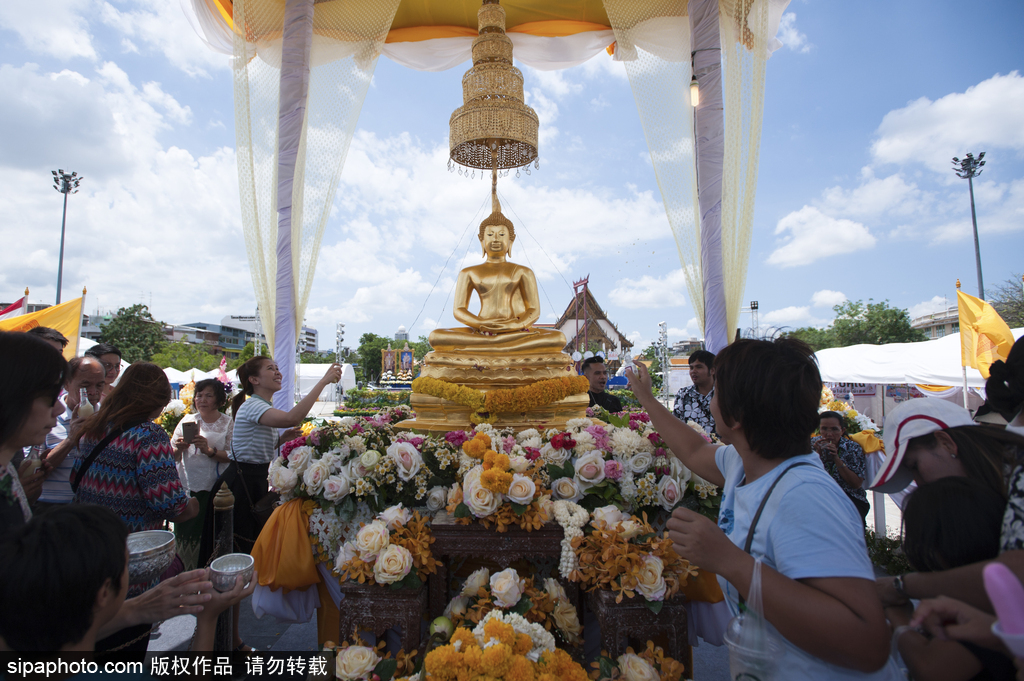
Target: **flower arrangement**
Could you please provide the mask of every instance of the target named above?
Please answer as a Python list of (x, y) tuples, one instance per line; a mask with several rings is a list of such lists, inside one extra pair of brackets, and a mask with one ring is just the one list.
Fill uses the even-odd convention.
[(411, 512), (400, 504), (387, 509), (371, 522), (361, 526), (354, 539), (343, 544), (338, 552), (334, 572), (347, 579), (361, 583), (389, 585), (394, 589), (405, 587), (418, 588), (422, 586), (427, 576), (435, 571), (439, 563), (431, 554), (430, 545), (434, 540), (429, 528), (429, 521), (417, 512)]
[(579, 566), (569, 578), (579, 582), (586, 590), (605, 589), (615, 592), (617, 604), (625, 597), (632, 598), (638, 594), (643, 597), (647, 606), (655, 613), (659, 613), (665, 600), (676, 594), (690, 576), (696, 576), (696, 569), (674, 552), (671, 540), (665, 537), (658, 537), (648, 522), (645, 513), (642, 519), (624, 514), (615, 507), (610, 505), (594, 511), (585, 535), (572, 540)]
[(850, 435), (865, 431), (877, 432), (879, 429), (876, 423), (868, 416), (859, 412), (849, 404), (837, 398), (828, 386), (823, 385), (822, 394), (819, 405), (819, 413), (827, 411), (833, 411), (843, 416), (843, 426), (849, 436)]
[(491, 390), (486, 393), (472, 388), (429, 377), (422, 376), (412, 381), (413, 392), (441, 398), (473, 409), (475, 413), (470, 418), (475, 423), (493, 423), (498, 413), (523, 413), (561, 400), (572, 395), (583, 394), (589, 390), (589, 381), (583, 376), (564, 377), (539, 381), (527, 386), (510, 389)]
[(682, 678), (685, 668), (683, 664), (665, 655), (664, 650), (649, 640), (646, 649), (638, 654), (630, 647), (617, 658), (611, 658), (606, 651), (602, 651), (601, 656), (590, 665), (594, 668), (590, 675), (595, 681), (611, 681), (615, 679), (623, 679), (627, 681), (678, 681)]
[(335, 654), (335, 678), (339, 681), (389, 681), (398, 675), (406, 675), (414, 673), (418, 667), (416, 659), (418, 651), (407, 653), (401, 649), (393, 659), (390, 653), (384, 653), (385, 642), (381, 641), (375, 646), (366, 646), (356, 633), (357, 643), (344, 642), (339, 646), (333, 641), (325, 641), (322, 652)]
[(481, 568), (469, 575), (460, 593), (450, 601), (443, 614), (457, 626), (467, 621), (477, 625), (488, 613), (496, 609), (523, 616), (527, 621), (542, 625), (546, 630), (551, 631), (553, 626), (564, 642), (570, 645), (579, 645), (582, 641), (581, 637), (582, 629), (576, 609), (569, 600), (564, 588), (554, 579), (548, 578), (542, 590), (535, 587), (533, 578), (521, 578), (513, 567), (491, 575), (486, 568)]
[[(533, 679), (537, 681), (586, 681), (587, 673), (564, 650), (556, 649), (552, 635), (541, 626), (515, 614), (492, 609), (472, 631), (465, 628), (456, 629), (449, 644), (437, 648), (426, 655), (420, 677), (423, 681), (438, 680), (487, 678), (495, 680), (522, 681)], [(404, 681), (413, 681), (407, 677)]]
[[(161, 426), (165, 431), (169, 437), (173, 437), (174, 432), (178, 424), (186, 414), (192, 413), (191, 402), (191, 395), (187, 403), (181, 399), (171, 400), (164, 408), (160, 415), (155, 419), (155, 423)], [(186, 392), (183, 388), (181, 392)]]
[(683, 506), (699, 513), (717, 522), (722, 499), (717, 486), (694, 474), (687, 484), (688, 495), (684, 499)]
[(539, 456), (530, 457), (514, 453), (514, 439), (509, 436), (503, 438), (495, 431), (479, 430), (471, 439), (462, 441), (461, 448), (463, 456), (459, 471), (463, 473), (461, 486), (454, 486), (448, 496), (448, 509), (459, 524), (469, 524), (474, 517), (486, 527), (494, 524), (499, 532), (505, 532), (509, 526), (516, 525), (528, 531), (538, 529), (550, 518), (548, 507), (550, 499), (546, 492), (546, 471)]

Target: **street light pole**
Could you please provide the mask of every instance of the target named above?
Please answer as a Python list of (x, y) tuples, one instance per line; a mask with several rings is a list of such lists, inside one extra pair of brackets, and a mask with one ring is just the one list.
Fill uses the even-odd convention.
[(968, 153), (964, 159), (953, 157), (954, 172), (960, 179), (968, 179), (976, 259), (976, 264), (978, 283), (979, 298), (985, 300), (980, 253), (980, 248), (973, 191), (973, 178), (981, 174), (981, 167), (985, 165), (984, 157), (986, 152), (981, 152), (976, 160), (972, 153)]
[(62, 275), (66, 219), (68, 193), (77, 193), (79, 184), (84, 176), (78, 176), (77, 172), (67, 173), (62, 169), (56, 171), (51, 171), (54, 177), (54, 189), (63, 194), (63, 212), (59, 256), (58, 275), (56, 297), (56, 305), (61, 303)]

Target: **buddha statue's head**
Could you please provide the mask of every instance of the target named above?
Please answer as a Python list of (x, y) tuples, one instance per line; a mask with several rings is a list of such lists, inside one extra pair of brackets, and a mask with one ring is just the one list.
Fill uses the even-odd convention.
[(511, 246), (515, 239), (515, 230), (512, 222), (501, 213), (499, 209), (486, 218), (481, 224), (478, 237), (481, 243), (483, 256), (493, 255), (502, 256), (511, 255)]

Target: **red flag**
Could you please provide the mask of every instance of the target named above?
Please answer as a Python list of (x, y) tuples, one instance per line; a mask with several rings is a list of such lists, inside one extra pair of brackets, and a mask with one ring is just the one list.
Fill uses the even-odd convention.
[(27, 307), (27, 296), (24, 296), (14, 303), (0, 311), (0, 320), (12, 318), (24, 314)]

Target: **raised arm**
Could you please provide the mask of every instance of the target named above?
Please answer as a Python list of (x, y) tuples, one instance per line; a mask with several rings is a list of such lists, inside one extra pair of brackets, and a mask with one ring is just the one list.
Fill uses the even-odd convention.
[(626, 374), (633, 392), (651, 419), (653, 426), (675, 456), (688, 468), (704, 479), (720, 487), (724, 485), (725, 480), (715, 461), (715, 454), (718, 446), (710, 444), (688, 426), (673, 415), (652, 393), (650, 374), (643, 364), (636, 364), (632, 370), (627, 369)]
[(258, 421), (262, 425), (277, 428), (290, 428), (298, 426), (308, 414), (311, 409), (325, 387), (340, 380), (342, 372), (341, 365), (333, 364), (309, 394), (304, 397), (295, 407), (288, 411), (271, 408), (264, 412)]

